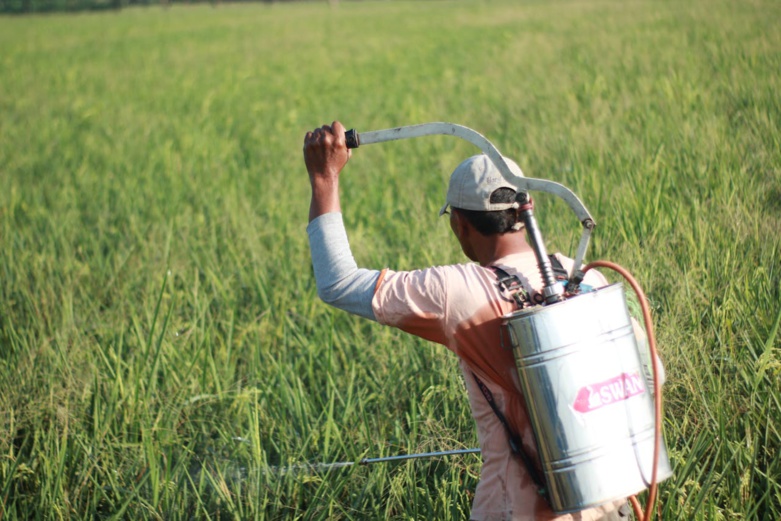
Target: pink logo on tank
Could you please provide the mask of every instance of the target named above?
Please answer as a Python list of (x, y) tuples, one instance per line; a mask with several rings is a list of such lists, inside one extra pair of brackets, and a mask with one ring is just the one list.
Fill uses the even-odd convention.
[(645, 393), (645, 386), (643, 380), (638, 373), (623, 373), (620, 375), (605, 381), (585, 386), (579, 390), (573, 406), (576, 411), (583, 413), (587, 413), (611, 404), (629, 399), (629, 398)]

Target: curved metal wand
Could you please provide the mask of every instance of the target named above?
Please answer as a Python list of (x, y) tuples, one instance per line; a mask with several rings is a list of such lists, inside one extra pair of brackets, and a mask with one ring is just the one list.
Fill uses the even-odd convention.
[[(500, 152), (492, 143), (479, 133), (465, 126), (442, 122), (432, 122), (423, 124), (359, 133), (354, 128), (346, 132), (347, 148), (357, 148), (362, 145), (433, 135), (451, 135), (465, 140), (476, 146), (491, 159), (505, 179), (516, 187), (518, 192), (534, 190), (550, 193), (564, 200), (577, 216), (583, 226), (583, 230), (569, 278), (571, 282), (579, 275), (579, 269), (583, 261), (592, 231), (596, 224), (593, 218), (578, 197), (569, 189), (561, 184), (546, 180), (516, 176), (509, 168)], [(535, 253), (546, 288), (555, 288), (549, 259), (532, 217), (532, 227), (526, 230), (531, 232), (529, 239)], [(546, 299), (550, 302), (558, 300), (559, 295), (552, 290), (546, 293)]]

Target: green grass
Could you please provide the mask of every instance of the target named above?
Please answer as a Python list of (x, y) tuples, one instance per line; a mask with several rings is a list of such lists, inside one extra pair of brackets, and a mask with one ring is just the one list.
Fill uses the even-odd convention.
[[(781, 519), (781, 151), (781, 6), (776, 2), (646, 1), (446, 2), (260, 4), (131, 9), (116, 13), (0, 18), (0, 519), (281, 519), (464, 519), (478, 478), (479, 457), (467, 456), (308, 473), (270, 471), (270, 467), (476, 446), (476, 435), (454, 357), (444, 349), (331, 310), (317, 300), (305, 232), (309, 193), (300, 149), (305, 131), (337, 118), (360, 131), (439, 120), (463, 124), (482, 132), (531, 176), (559, 181), (576, 191), (599, 223), (588, 257), (615, 260), (631, 270), (649, 293), (667, 371), (665, 431), (675, 476), (660, 486), (663, 519)], [(462, 260), (446, 223), (436, 218), (450, 170), (474, 148), (451, 138), (433, 137), (360, 148), (343, 176), (343, 207), (354, 252), (361, 265), (405, 269)], [(538, 196), (538, 217), (549, 250), (573, 251), (580, 229), (562, 203)]]

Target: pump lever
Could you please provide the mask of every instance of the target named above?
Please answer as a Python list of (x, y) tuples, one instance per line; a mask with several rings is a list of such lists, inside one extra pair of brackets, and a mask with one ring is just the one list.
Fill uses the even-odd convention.
[(577, 270), (584, 259), (585, 253), (595, 221), (578, 197), (569, 189), (561, 184), (546, 180), (518, 176), (512, 172), (499, 151), (489, 140), (474, 130), (464, 126), (442, 122), (431, 122), (422, 124), (358, 133), (354, 128), (345, 132), (347, 148), (357, 148), (363, 145), (433, 135), (451, 135), (465, 140), (473, 144), (489, 157), (506, 180), (515, 187), (517, 192), (524, 192), (535, 190), (550, 193), (564, 200), (577, 216), (583, 227), (581, 238), (575, 257), (575, 263), (569, 277), (570, 280), (574, 279)]

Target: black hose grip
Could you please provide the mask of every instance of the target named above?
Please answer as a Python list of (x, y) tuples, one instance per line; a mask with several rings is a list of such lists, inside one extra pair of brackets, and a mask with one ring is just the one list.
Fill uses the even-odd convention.
[(354, 129), (350, 129), (345, 132), (346, 145), (348, 149), (352, 149), (360, 147), (360, 138), (358, 132)]

